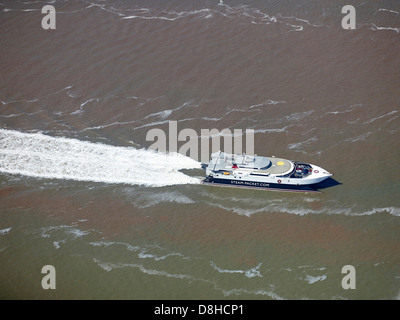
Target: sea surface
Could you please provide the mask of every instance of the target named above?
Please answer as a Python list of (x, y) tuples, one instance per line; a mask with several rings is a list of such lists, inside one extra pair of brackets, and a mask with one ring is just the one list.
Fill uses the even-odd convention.
[[(264, 1), (146, 0), (62, 0), (44, 1), (0, 0), (0, 299), (400, 299), (400, 1), (350, 1), (269, 0)], [(194, 130), (198, 141), (202, 140), (201, 129), (243, 129), (236, 139), (245, 141), (247, 129), (254, 129), (254, 152), (260, 155), (281, 157), (316, 164), (334, 174), (331, 185), (317, 193), (276, 192), (202, 185), (201, 159), (190, 154), (164, 153), (148, 150), (153, 143), (146, 136), (151, 129), (162, 129), (168, 136), (170, 121), (177, 121), (177, 133), (186, 128)], [(43, 30), (41, 8), (49, 3), (56, 9), (56, 30)], [(342, 7), (349, 4), (356, 8), (356, 30), (342, 29)], [(42, 267), (50, 264), (56, 271), (56, 289), (44, 289)], [(342, 268), (348, 264), (355, 268), (355, 289), (344, 289)]]

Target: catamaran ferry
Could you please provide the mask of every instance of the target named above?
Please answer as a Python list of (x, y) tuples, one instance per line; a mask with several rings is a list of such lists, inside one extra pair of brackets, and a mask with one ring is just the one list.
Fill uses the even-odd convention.
[(228, 154), (220, 151), (215, 153), (211, 154), (211, 159), (208, 165), (203, 166), (206, 170), (206, 177), (202, 183), (213, 184), (276, 190), (299, 191), (318, 191), (318, 184), (333, 175), (327, 171), (316, 165), (274, 157), (267, 157), (254, 155), (236, 154)]

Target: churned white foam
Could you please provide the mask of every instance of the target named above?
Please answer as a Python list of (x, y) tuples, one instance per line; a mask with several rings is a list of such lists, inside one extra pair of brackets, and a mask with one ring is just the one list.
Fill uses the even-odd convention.
[(158, 117), (162, 120), (164, 120), (170, 116), (173, 112), (180, 110), (184, 108), (191, 107), (195, 107), (199, 106), (197, 104), (193, 104), (192, 101), (188, 101), (177, 107), (173, 109), (164, 110), (154, 113), (148, 115), (143, 119), (146, 119), (152, 117)]
[(285, 103), (288, 101), (269, 100), (267, 100), (263, 102), (258, 104), (252, 105), (248, 108), (250, 109), (254, 108), (261, 107), (269, 105), (273, 105)]
[(66, 240), (62, 240), (58, 241), (53, 241), (53, 244), (56, 249), (59, 249), (61, 246), (61, 244), (65, 244), (66, 242)]
[(157, 205), (161, 203), (171, 203), (190, 204), (196, 202), (185, 195), (178, 192), (157, 192), (156, 194), (142, 193), (135, 190), (132, 195), (132, 200), (135, 205), (140, 208), (144, 208), (151, 207)]
[(365, 141), (367, 137), (371, 135), (373, 133), (371, 132), (367, 132), (367, 133), (360, 135), (356, 137), (346, 139), (343, 141), (348, 141), (352, 142), (361, 141), (361, 140)]
[(258, 277), (262, 277), (261, 273), (260, 273), (259, 269), (262, 263), (260, 263), (255, 267), (251, 268), (247, 270), (243, 270), (237, 269), (239, 270), (228, 269), (224, 269), (219, 267), (212, 261), (211, 260), (210, 264), (214, 269), (221, 273), (232, 273), (230, 274), (237, 273), (244, 274), (245, 276), (249, 278)]
[(65, 225), (61, 225), (59, 226), (53, 226), (45, 227), (41, 229), (41, 237), (45, 238), (49, 238), (56, 234), (58, 232), (63, 232), (65, 237), (66, 234), (74, 239), (77, 238), (80, 238), (89, 234), (91, 232), (87, 231), (84, 231), (74, 227), (74, 226)]
[[(217, 203), (221, 201), (215, 198), (218, 202), (211, 201), (207, 201), (208, 205), (215, 207), (244, 216), (250, 217), (255, 214), (273, 212), (279, 212), (301, 216), (313, 214), (341, 215), (356, 216), (367, 216), (377, 214), (389, 214), (395, 216), (400, 216), (400, 207), (386, 207), (363, 210), (358, 209), (355, 205), (349, 207), (345, 206), (342, 206), (338, 203), (331, 202), (329, 205), (320, 209), (313, 209), (309, 207), (309, 205), (302, 206), (297, 203), (296, 205), (291, 205), (287, 203), (283, 203), (279, 200), (268, 200), (264, 205), (263, 202), (255, 202), (253, 206), (247, 207), (237, 206), (233, 203), (228, 205)], [(312, 202), (317, 201), (320, 199), (304, 198), (304, 202)], [(230, 202), (235, 202), (233, 198)]]
[(291, 125), (287, 126), (286, 126), (282, 128), (276, 128), (262, 129), (258, 129), (254, 130), (254, 133), (275, 133), (286, 132), (287, 128), (291, 127)]
[(378, 26), (372, 23), (372, 25), (371, 30), (376, 31), (383, 30), (387, 30), (394, 31), (399, 34), (400, 32), (400, 28), (396, 27), (386, 27)]
[(114, 269), (131, 268), (135, 268), (139, 269), (142, 273), (150, 275), (162, 276), (170, 278), (196, 280), (196, 279), (189, 275), (185, 274), (181, 274), (171, 273), (161, 270), (149, 269), (140, 264), (132, 263), (115, 263), (103, 262), (95, 258), (94, 257), (93, 261), (104, 270), (109, 272), (110, 271)]
[(312, 284), (316, 282), (325, 280), (327, 277), (326, 275), (316, 276), (312, 276), (307, 274), (305, 280), (306, 281), (310, 284)]
[(383, 118), (397, 113), (398, 111), (399, 110), (394, 110), (390, 112), (380, 116), (376, 117), (373, 118), (363, 123), (365, 124), (369, 124), (375, 121)]
[(193, 184), (200, 183), (199, 179), (188, 176), (178, 171), (182, 169), (202, 168), (200, 163), (188, 157), (176, 153), (164, 154), (149, 150), (137, 149), (130, 147), (118, 147), (99, 143), (95, 143), (60, 137), (53, 137), (37, 133), (24, 133), (12, 130), (0, 129), (0, 171), (12, 174), (20, 174), (33, 177), (56, 179), (68, 179), (80, 181), (88, 181), (108, 183), (117, 183), (157, 187), (180, 184)]
[(288, 147), (290, 149), (301, 149), (299, 150), (303, 151), (303, 148), (317, 141), (318, 139), (317, 137), (313, 137), (305, 141), (296, 143), (289, 144)]
[(400, 14), (400, 12), (398, 12), (396, 11), (383, 8), (382, 8), (377, 11), (379, 12), (387, 12), (395, 14)]
[(158, 116), (159, 118), (163, 120), (169, 117), (174, 110), (170, 110), (171, 109), (167, 110), (164, 110), (159, 112), (153, 113), (145, 117), (144, 119), (146, 119), (150, 117)]
[(357, 213), (354, 215), (369, 215), (383, 213), (388, 213), (394, 216), (400, 216), (400, 208), (396, 207), (387, 207), (383, 208), (374, 208), (368, 211), (365, 211), (361, 213)]
[(221, 289), (223, 293), (225, 296), (236, 295), (248, 294), (255, 295), (259, 295), (268, 296), (273, 299), (276, 300), (283, 300), (285, 299), (281, 297), (273, 292), (273, 290), (257, 289), (255, 290), (239, 289), (223, 290)]
[(156, 261), (164, 260), (168, 258), (168, 257), (175, 256), (179, 257), (183, 259), (191, 259), (188, 257), (186, 257), (182, 254), (177, 252), (167, 253), (163, 255), (157, 255), (152, 253), (148, 253), (147, 250), (149, 249), (142, 249), (142, 251), (138, 254), (138, 258), (145, 259), (152, 259)]
[(314, 114), (314, 110), (309, 110), (311, 111), (300, 112), (291, 114), (284, 117), (285, 120), (290, 121), (301, 121), (308, 118), (313, 112)]
[(11, 227), (3, 229), (0, 230), (0, 234), (4, 234), (2, 235), (9, 233), (9, 232), (11, 229)]
[(132, 252), (140, 250), (140, 247), (131, 245), (129, 243), (119, 242), (109, 241), (105, 241), (101, 240), (101, 241), (90, 242), (89, 244), (95, 247), (107, 247), (116, 245), (125, 246), (128, 251), (132, 251)]

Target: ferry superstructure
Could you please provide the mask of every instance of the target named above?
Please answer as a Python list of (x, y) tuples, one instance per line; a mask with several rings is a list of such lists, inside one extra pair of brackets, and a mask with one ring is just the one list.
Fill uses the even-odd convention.
[(333, 175), (326, 170), (316, 165), (303, 162), (288, 160), (282, 158), (240, 154), (228, 154), (220, 151), (211, 154), (211, 159), (206, 168), (206, 178), (202, 181), (205, 183), (243, 187), (249, 187), (265, 189), (295, 191), (317, 191), (317, 185)]

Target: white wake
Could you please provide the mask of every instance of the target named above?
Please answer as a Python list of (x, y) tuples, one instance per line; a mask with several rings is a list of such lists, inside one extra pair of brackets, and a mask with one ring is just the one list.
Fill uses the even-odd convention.
[(0, 172), (25, 175), (32, 177), (56, 179), (71, 179), (71, 180), (129, 184), (156, 187), (181, 184), (193, 184), (200, 183), (199, 179), (187, 176), (178, 170), (185, 169), (200, 168), (201, 164), (193, 159), (177, 153), (165, 154), (149, 150), (113, 146), (100, 143), (95, 143), (60, 137), (53, 137), (39, 133), (25, 133), (12, 130), (0, 129)]

